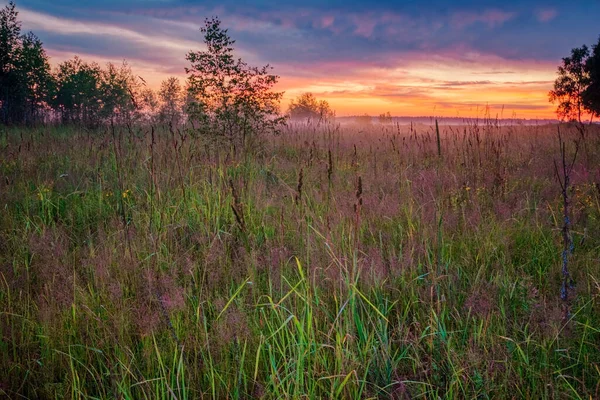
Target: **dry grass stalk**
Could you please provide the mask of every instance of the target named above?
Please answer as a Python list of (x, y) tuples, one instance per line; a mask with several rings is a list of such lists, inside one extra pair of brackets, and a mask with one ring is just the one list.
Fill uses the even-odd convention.
[(229, 179), (229, 185), (232, 193), (233, 201), (232, 205), (231, 203), (231, 208), (234, 214), (236, 221), (243, 232), (246, 232), (246, 228), (245, 221), (243, 215), (243, 205), (241, 202), (235, 187), (233, 183), (232, 179)]

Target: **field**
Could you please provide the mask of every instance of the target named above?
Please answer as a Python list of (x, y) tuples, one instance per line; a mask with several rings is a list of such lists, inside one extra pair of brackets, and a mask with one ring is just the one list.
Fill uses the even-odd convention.
[(567, 301), (561, 299), (563, 236), (563, 198), (553, 163), (561, 159), (556, 126), (502, 126), (494, 121), (473, 120), (462, 126), (440, 126), (439, 142), (433, 125), (293, 126), (250, 151), (233, 153), (227, 145), (206, 137), (195, 137), (184, 129), (118, 128), (93, 131), (70, 127), (0, 128), (0, 396), (37, 399), (356, 398), (600, 398), (600, 130), (590, 126), (583, 141), (574, 127), (560, 125), (568, 159), (575, 150), (574, 140), (581, 140), (571, 177), (569, 213), (574, 252), (566, 255), (572, 278)]

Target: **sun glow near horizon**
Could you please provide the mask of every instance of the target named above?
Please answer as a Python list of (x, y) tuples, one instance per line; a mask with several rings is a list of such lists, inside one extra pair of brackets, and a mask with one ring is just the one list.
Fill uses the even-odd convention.
[(449, 117), (470, 117), (479, 116), (486, 107), (506, 118), (555, 118), (555, 107), (548, 100), (548, 93), (552, 88), (556, 66), (531, 62), (489, 65), (479, 64), (468, 66), (458, 64), (439, 64), (439, 69), (431, 63), (411, 65), (403, 68), (384, 70), (372, 70), (357, 71), (353, 77), (324, 77), (317, 81), (310, 78), (281, 77), (279, 88), (285, 91), (283, 106), (287, 107), (289, 101), (304, 92), (311, 92), (317, 97), (328, 101), (340, 116), (365, 114), (376, 115), (386, 112), (399, 116), (416, 116), (435, 115)]

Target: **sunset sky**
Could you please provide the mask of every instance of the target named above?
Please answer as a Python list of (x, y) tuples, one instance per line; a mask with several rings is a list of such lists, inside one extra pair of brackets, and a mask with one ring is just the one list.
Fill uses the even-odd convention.
[(285, 92), (283, 108), (292, 98), (307, 90), (328, 101), (340, 116), (368, 113), (374, 115), (388, 111), (395, 115), (415, 116), (424, 115), (472, 117), (487, 106), (503, 117), (554, 118), (554, 106), (548, 102), (547, 93), (551, 88), (561, 58), (568, 55), (571, 48), (596, 42), (600, 33), (600, 0), (512, 0), (496, 1), (454, 0), (407, 1), (297, 0), (288, 1), (178, 0), (62, 0), (52, 1), (22, 0), (16, 2), (24, 29), (33, 31), (42, 39), (54, 65), (77, 54), (86, 60), (102, 62), (127, 60), (136, 72), (156, 88), (163, 78), (173, 75), (185, 79), (185, 55), (188, 51), (202, 49), (202, 34), (198, 31), (205, 17), (218, 16), (237, 43), (237, 54), (253, 65), (272, 64), (275, 73), (281, 76), (277, 89)]

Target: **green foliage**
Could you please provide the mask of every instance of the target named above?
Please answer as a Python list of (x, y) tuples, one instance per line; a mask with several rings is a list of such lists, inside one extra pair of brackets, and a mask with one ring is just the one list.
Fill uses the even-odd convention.
[(233, 46), (235, 42), (229, 37), (226, 29), (221, 28), (221, 21), (214, 18), (205, 20), (205, 26), (201, 28), (207, 49), (206, 51), (190, 52), (185, 56), (192, 66), (185, 69), (188, 76), (188, 115), (196, 130), (204, 134), (220, 136), (229, 140), (234, 147), (245, 146), (247, 138), (256, 136), (262, 133), (276, 132), (283, 121), (279, 116), (279, 103), (283, 93), (272, 92), (272, 88), (277, 82), (278, 76), (269, 74), (270, 66), (259, 68), (250, 66), (240, 59), (234, 59)]
[(549, 94), (550, 102), (558, 102), (557, 115), (564, 120), (581, 122), (585, 109), (582, 100), (582, 94), (589, 84), (589, 76), (585, 68), (586, 62), (589, 55), (589, 48), (585, 45), (580, 48), (576, 48), (572, 49), (570, 57), (566, 57), (562, 59), (562, 65), (558, 67), (558, 77), (554, 84), (554, 88)]
[(600, 116), (600, 36), (598, 42), (592, 47), (592, 51), (586, 63), (586, 69), (589, 76), (589, 84), (582, 94), (583, 104), (587, 110), (594, 113), (596, 116)]
[(175, 125), (179, 124), (182, 120), (183, 106), (183, 90), (177, 77), (169, 77), (161, 83), (159, 94), (158, 92), (161, 103), (158, 118), (160, 122), (166, 122)]
[(90, 127), (94, 127), (104, 122), (123, 123), (131, 123), (139, 117), (137, 113), (139, 106), (135, 98), (142, 97), (139, 93), (140, 84), (128, 65), (124, 62), (120, 67), (109, 62), (104, 70), (97, 63), (87, 63), (76, 56), (72, 60), (68, 60), (59, 65), (55, 74), (55, 85), (54, 94), (51, 104), (54, 109), (59, 112), (63, 123), (75, 123)]
[(109, 62), (104, 70), (94, 63), (87, 63), (76, 57), (59, 65), (55, 74), (51, 74), (49, 60), (41, 42), (33, 33), (21, 34), (21, 26), (15, 4), (11, 2), (0, 11), (0, 121), (4, 123), (33, 123), (42, 121), (47, 117), (50, 106), (59, 113), (62, 123), (75, 123), (87, 126), (96, 126), (103, 122), (130, 123), (138, 118), (138, 106), (136, 99), (139, 93), (140, 83), (125, 62), (120, 67)]
[(592, 47), (592, 53), (586, 45), (571, 50), (571, 56), (562, 59), (562, 64), (558, 68), (558, 77), (554, 84), (554, 88), (549, 94), (549, 101), (558, 103), (557, 114), (561, 120), (581, 122), (585, 115), (594, 116), (600, 116), (600, 38), (598, 43)]
[(100, 113), (102, 101), (102, 95), (100, 89), (100, 84), (102, 77), (102, 71), (99, 65), (95, 63), (87, 63), (75, 56), (72, 60), (67, 60), (59, 65), (55, 74), (55, 88), (54, 97), (52, 103), (53, 108), (60, 113), (62, 123), (69, 123), (83, 124), (85, 126), (94, 126), (99, 124), (100, 120)]
[(21, 33), (21, 24), (18, 20), (18, 14), (14, 2), (9, 2), (0, 12), (0, 73), (4, 76), (15, 66), (15, 62), (20, 45)]
[(315, 96), (311, 93), (303, 93), (295, 99), (291, 101), (288, 110), (289, 117), (294, 120), (311, 120), (319, 122), (326, 121), (335, 118), (335, 112), (326, 100), (317, 100)]
[(118, 66), (112, 63), (107, 63), (106, 67), (102, 72), (102, 78), (100, 82), (99, 89), (102, 95), (102, 105), (100, 114), (105, 121), (122, 124), (134, 122), (138, 117), (137, 113), (138, 108), (137, 99), (140, 87), (140, 83), (127, 63), (125, 62)]
[(18, 19), (15, 3), (11, 2), (0, 10), (0, 121), (6, 124), (11, 123), (33, 123), (43, 119), (52, 80), (48, 58), (40, 40), (33, 33), (21, 34), (21, 23)]

